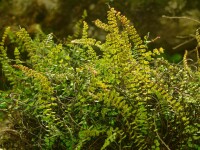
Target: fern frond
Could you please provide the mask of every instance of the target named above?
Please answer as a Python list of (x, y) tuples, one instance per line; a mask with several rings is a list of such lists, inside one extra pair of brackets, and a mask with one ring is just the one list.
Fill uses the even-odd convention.
[(4, 32), (2, 37), (1, 44), (0, 45), (3, 46), (4, 46), (5, 41), (8, 36), (8, 35), (10, 31), (10, 27), (7, 27)]
[(191, 75), (192, 75), (190, 67), (188, 65), (187, 61), (188, 51), (186, 49), (183, 59), (183, 64), (186, 71)]
[(14, 53), (16, 64), (21, 64), (20, 57), (20, 53), (18, 49), (19, 48), (15, 48)]
[(197, 41), (197, 45), (198, 43), (197, 47), (200, 47), (200, 39), (199, 28), (198, 30), (197, 28), (195, 37)]
[(78, 38), (80, 36), (82, 29), (83, 31), (82, 25), (84, 20), (85, 20), (87, 16), (87, 12), (88, 11), (84, 10), (82, 16), (80, 20), (77, 20), (79, 21), (75, 24), (74, 29), (74, 34), (72, 36), (68, 36), (67, 41), (65, 42), (70, 42), (74, 39)]
[(200, 38), (199, 29), (197, 29), (196, 32), (196, 37), (195, 35), (197, 42), (197, 47), (195, 48), (196, 54), (197, 59), (198, 69), (200, 68), (200, 57), (199, 53), (200, 43)]
[(20, 41), (21, 40), (23, 42), (27, 52), (28, 52), (29, 57), (34, 57), (34, 55), (36, 52), (36, 47), (28, 33), (24, 28), (22, 28), (17, 32), (16, 33), (16, 34)]
[(14, 67), (19, 69), (22, 70), (22, 71), (26, 76), (30, 77), (34, 77), (35, 79), (40, 81), (41, 85), (41, 88), (43, 88), (39, 90), (42, 92), (52, 94), (52, 92), (53, 92), (50, 84), (51, 84), (45, 76), (40, 73), (37, 72), (33, 70), (28, 68), (28, 67), (20, 65), (13, 65)]
[(7, 49), (4, 44), (5, 44), (6, 39), (11, 31), (10, 28), (11, 27), (7, 27), (4, 32), (1, 43), (0, 44), (0, 62), (2, 65), (2, 70), (9, 82), (10, 80), (11, 84), (15, 84), (16, 83), (15, 72), (11, 65), (11, 61), (7, 55)]
[(121, 131), (117, 128), (115, 129), (114, 129), (111, 127), (107, 132), (107, 137), (102, 147), (101, 146), (101, 150), (105, 150), (107, 146), (108, 147), (112, 142), (116, 141), (117, 137), (118, 135), (119, 137), (118, 133), (119, 135)]

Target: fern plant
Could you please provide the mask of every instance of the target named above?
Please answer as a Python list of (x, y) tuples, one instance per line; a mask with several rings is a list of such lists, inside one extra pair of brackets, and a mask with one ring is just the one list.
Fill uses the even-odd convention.
[[(24, 28), (14, 32), (7, 28), (4, 33), (0, 48), (0, 60), (4, 75), (10, 83), (10, 89), (2, 92), (0, 99), (7, 111), (11, 126), (9, 132), (3, 132), (0, 143), (2, 147), (12, 148), (16, 147), (24, 149), (96, 149), (158, 149), (200, 149), (200, 135), (199, 131), (200, 127), (200, 114), (199, 110), (200, 97), (199, 93), (200, 87), (199, 53), (198, 54), (199, 40), (199, 36), (198, 29), (196, 35), (198, 43), (196, 50), (198, 59), (195, 70), (187, 62), (187, 50), (182, 64), (172, 64), (162, 58), (156, 57), (163, 53), (162, 48), (152, 50), (148, 49), (148, 43), (146, 38), (142, 39), (138, 34), (135, 28), (127, 18), (113, 8), (108, 9), (107, 23), (97, 20), (93, 23), (107, 33), (104, 41), (99, 41), (93, 38), (88, 37), (88, 24), (83, 20), (82, 35), (81, 39), (73, 39), (69, 44), (56, 44), (53, 40), (53, 34), (49, 34), (41, 39), (38, 38), (32, 39)], [(15, 47), (13, 50), (14, 59), (8, 57), (5, 41), (7, 38)], [(9, 140), (17, 141), (14, 146), (11, 142), (7, 144)], [(25, 60), (22, 54), (28, 54)], [(11, 135), (15, 133), (15, 138)]]

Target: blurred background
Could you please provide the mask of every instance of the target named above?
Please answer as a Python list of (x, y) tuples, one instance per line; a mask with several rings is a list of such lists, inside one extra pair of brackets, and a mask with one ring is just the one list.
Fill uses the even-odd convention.
[[(105, 34), (94, 26), (93, 21), (98, 18), (106, 22), (106, 13), (109, 5), (117, 10), (122, 12), (135, 26), (141, 36), (143, 37), (149, 33), (149, 39), (153, 39), (158, 36), (161, 38), (150, 45), (150, 47), (163, 47), (165, 50), (167, 59), (176, 62), (179, 56), (179, 60), (186, 49), (189, 50), (193, 50), (196, 45), (196, 41), (194, 37), (196, 29), (200, 26), (200, 0), (126, 0), (0, 0), (0, 34), (4, 32), (5, 27), (10, 26), (13, 28), (19, 29), (19, 27), (25, 27), (31, 35), (32, 34), (41, 31), (47, 34), (53, 32), (58, 39), (63, 40), (69, 35), (73, 34), (75, 29), (74, 26), (81, 17), (84, 10), (87, 10), (88, 16), (86, 20), (90, 26), (89, 34), (92, 37), (103, 39)], [(181, 18), (171, 18), (173, 17), (183, 17)]]

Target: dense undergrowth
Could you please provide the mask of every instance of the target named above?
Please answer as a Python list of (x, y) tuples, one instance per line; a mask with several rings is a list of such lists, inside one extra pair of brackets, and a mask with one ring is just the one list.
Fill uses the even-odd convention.
[[(189, 63), (187, 56), (187, 50), (184, 56), (183, 61), (178, 64), (170, 63), (159, 55), (163, 53), (163, 48), (148, 50), (149, 39), (140, 37), (133, 25), (131, 25), (128, 19), (112, 8), (108, 12), (107, 23), (104, 23), (99, 20), (95, 21), (96, 26), (102, 29), (107, 33), (105, 41), (99, 41), (87, 36), (88, 24), (83, 21), (82, 37), (79, 39), (74, 39), (64, 44), (53, 42), (53, 34), (39, 36), (33, 39), (29, 35), (26, 30), (22, 28), (18, 31), (13, 31), (9, 28), (6, 29), (2, 38), (0, 48), (0, 60), (4, 78), (9, 85), (0, 92), (0, 106), (9, 121), (9, 126), (0, 130), (0, 145), (2, 148), (33, 149), (90, 150), (107, 149), (111, 150), (152, 149), (170, 150), (200, 149), (200, 62), (198, 50), (200, 43), (200, 36), (197, 29), (196, 37), (198, 44), (195, 50), (197, 55), (197, 62)], [(7, 54), (8, 48), (13, 49), (13, 57)], [(9, 43), (13, 46), (8, 47), (5, 43)]]

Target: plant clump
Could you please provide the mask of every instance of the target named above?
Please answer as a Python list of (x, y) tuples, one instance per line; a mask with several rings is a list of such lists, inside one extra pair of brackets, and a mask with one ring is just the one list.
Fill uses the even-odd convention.
[[(122, 149), (126, 150), (131, 149), (200, 149), (200, 104), (200, 61), (198, 52), (199, 44), (199, 32), (195, 33), (198, 44), (196, 50), (198, 58), (194, 68), (187, 63), (187, 50), (183, 59), (183, 63), (176, 64), (170, 63), (160, 56), (163, 52), (162, 48), (150, 50), (148, 47), (148, 40), (145, 36), (144, 40), (139, 36), (135, 28), (127, 18), (113, 8), (109, 8), (107, 18), (108, 22), (104, 23), (99, 20), (94, 21), (95, 25), (106, 32), (106, 36), (105, 41), (99, 41), (93, 38), (88, 37), (87, 31), (89, 27), (85, 21), (83, 21), (82, 34), (80, 39), (73, 39), (70, 43), (64, 44), (53, 42), (53, 34), (50, 34), (45, 37), (32, 39), (24, 28), (14, 32), (7, 28), (4, 33), (0, 46), (0, 61), (2, 66), (3, 74), (10, 85), (10, 88), (0, 92), (0, 105), (7, 113), (11, 125), (5, 130), (1, 132), (0, 146), (4, 148), (41, 149), (69, 149), (73, 150), (84, 149)], [(15, 47), (13, 51), (14, 59), (7, 56), (7, 49), (5, 43), (8, 38)], [(27, 58), (23, 59), (22, 54), (27, 53)]]

